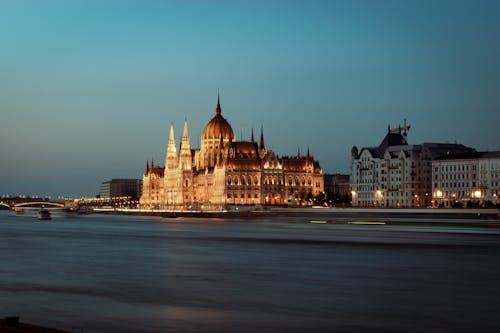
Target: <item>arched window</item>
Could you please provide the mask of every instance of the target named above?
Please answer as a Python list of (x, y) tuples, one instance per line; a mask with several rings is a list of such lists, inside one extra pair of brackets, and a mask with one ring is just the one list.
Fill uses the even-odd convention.
[(305, 178), (303, 175), (302, 180), (302, 184), (304, 187), (305, 183)]
[(288, 178), (288, 182), (289, 186), (291, 186), (293, 182), (292, 183), (292, 178), (290, 175)]
[(231, 186), (232, 181), (231, 176), (228, 176), (227, 182), (229, 186), (230, 184)]
[(241, 180), (242, 185), (246, 185), (246, 178), (247, 177), (243, 176), (242, 175)]

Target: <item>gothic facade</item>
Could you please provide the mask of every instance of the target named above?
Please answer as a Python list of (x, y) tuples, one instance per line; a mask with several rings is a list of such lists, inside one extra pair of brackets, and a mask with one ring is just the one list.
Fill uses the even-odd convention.
[(323, 172), (318, 162), (308, 153), (304, 156), (279, 157), (274, 151), (265, 149), (263, 130), (261, 129), (259, 144), (254, 139), (253, 129), (250, 141), (236, 141), (234, 133), (230, 125), (221, 113), (220, 99), (218, 98), (215, 115), (207, 124), (202, 135), (199, 149), (191, 149), (187, 122), (184, 123), (183, 133), (179, 148), (176, 145), (173, 125), (171, 125), (165, 160), (165, 167), (160, 167), (147, 163), (143, 179), (143, 188), (140, 204), (142, 208), (173, 209), (224, 209), (232, 205), (282, 205), (303, 206), (312, 205), (312, 198), (324, 191)]

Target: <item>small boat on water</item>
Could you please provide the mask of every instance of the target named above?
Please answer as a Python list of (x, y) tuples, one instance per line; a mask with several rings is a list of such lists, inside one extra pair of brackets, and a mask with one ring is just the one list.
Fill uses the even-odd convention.
[(38, 219), (41, 220), (51, 220), (51, 215), (49, 210), (45, 209), (41, 209), (38, 213)]

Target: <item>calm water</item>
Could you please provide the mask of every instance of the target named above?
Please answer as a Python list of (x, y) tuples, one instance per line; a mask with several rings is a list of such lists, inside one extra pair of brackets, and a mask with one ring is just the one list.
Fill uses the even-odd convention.
[(445, 332), (500, 331), (500, 230), (485, 229), (334, 225), (261, 221), (243, 222), (216, 220), (194, 221), (190, 220), (91, 215), (75, 217), (57, 216), (51, 221), (38, 221), (32, 217), (0, 211), (0, 316), (19, 315), (23, 321), (80, 332), (306, 332), (314, 331), (357, 332)]

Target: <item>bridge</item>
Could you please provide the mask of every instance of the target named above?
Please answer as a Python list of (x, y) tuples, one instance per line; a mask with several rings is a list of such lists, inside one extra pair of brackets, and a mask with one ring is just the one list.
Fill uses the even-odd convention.
[(62, 208), (66, 207), (66, 201), (62, 200), (54, 200), (38, 198), (14, 198), (8, 199), (4, 198), (0, 203), (0, 207), (13, 209), (20, 208), (38, 208), (42, 207), (55, 208)]
[(45, 206), (61, 207), (65, 207), (65, 204), (57, 202), (43, 201), (36, 201), (32, 202), (24, 202), (12, 205), (14, 206), (12, 207), (38, 207)]
[(48, 209), (62, 209), (64, 208), (75, 211), (81, 210), (83, 211), (88, 210), (90, 211), (94, 208), (120, 208), (131, 207), (135, 208), (139, 203), (139, 199), (126, 196), (124, 197), (102, 198), (83, 198), (72, 200), (51, 200), (48, 198), (24, 198), (20, 197), (12, 198), (2, 198), (0, 201), (0, 209), (26, 210), (44, 207)]

